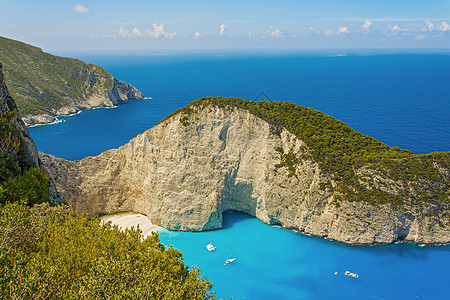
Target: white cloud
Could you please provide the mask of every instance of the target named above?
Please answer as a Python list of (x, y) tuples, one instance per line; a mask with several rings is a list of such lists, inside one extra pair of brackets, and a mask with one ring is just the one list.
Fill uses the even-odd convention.
[[(144, 31), (142, 31), (138, 28), (134, 27), (131, 31), (121, 26), (120, 27), (118, 31), (116, 29), (115, 32), (120, 37), (126, 38), (135, 37), (144, 37), (157, 38), (168, 38), (172, 39), (176, 36), (176, 32), (170, 33), (165, 30), (165, 26), (166, 25), (162, 24), (153, 23), (153, 29), (147, 29)], [(117, 37), (113, 35), (112, 35), (109, 35), (109, 37)]]
[(219, 26), (219, 34), (220, 36), (224, 36), (225, 32), (225, 31), (227, 27), (224, 23), (220, 23), (222, 24)]
[(143, 33), (137, 28), (133, 28), (132, 32), (133, 34), (133, 35), (141, 37), (143, 36)]
[(444, 31), (449, 31), (450, 29), (450, 25), (444, 21), (438, 26), (439, 30), (446, 32)]
[(397, 25), (390, 25), (386, 28), (393, 34), (391, 35), (397, 35), (402, 32), (404, 33), (409, 31), (410, 30), (406, 28), (402, 28)]
[(439, 24), (435, 25), (435, 24), (428, 20), (426, 20), (424, 21), (426, 26), (421, 29), (422, 32), (429, 32), (438, 30), (443, 32), (448, 31), (450, 30), (450, 26), (447, 22), (443, 21)]
[(131, 32), (130, 34), (129, 30), (126, 29), (121, 26), (118, 32), (118, 35), (125, 38), (128, 37), (132, 36), (131, 35)]
[(247, 33), (248, 37), (252, 38), (255, 37), (252, 32), (249, 32)]
[(370, 20), (366, 20), (362, 26), (361, 26), (364, 32), (365, 31), (367, 32), (370, 31), (372, 26), (372, 22)]
[(283, 38), (285, 37), (284, 33), (277, 28), (273, 28), (272, 26), (269, 26), (267, 32), (266, 30), (262, 36), (264, 38), (268, 37), (275, 38)]
[(421, 40), (425, 39), (426, 36), (424, 35), (417, 35), (416, 38), (417, 40)]
[(422, 28), (422, 30), (423, 32), (428, 31), (433, 31), (435, 27), (435, 26), (431, 21), (427, 20), (425, 20), (426, 27)]
[(346, 34), (350, 32), (348, 28), (344, 26), (340, 27), (339, 27), (337, 31), (337, 34), (344, 35), (342, 34)]
[(333, 31), (329, 29), (324, 32), (325, 36), (329, 37), (329, 36), (333, 35)]
[(146, 35), (152, 38), (168, 38), (173, 39), (176, 35), (176, 33), (174, 32), (170, 33), (165, 30), (165, 26), (166, 25), (162, 24), (152, 23), (153, 29), (147, 29), (145, 32)]
[(89, 13), (89, 9), (86, 7), (80, 4), (76, 4), (73, 8), (76, 12), (81, 13)]
[(202, 37), (202, 34), (201, 36), (200, 31), (199, 33), (198, 31), (194, 33), (193, 36), (194, 39), (198, 39)]
[(314, 27), (311, 26), (307, 29), (310, 31), (314, 31)]

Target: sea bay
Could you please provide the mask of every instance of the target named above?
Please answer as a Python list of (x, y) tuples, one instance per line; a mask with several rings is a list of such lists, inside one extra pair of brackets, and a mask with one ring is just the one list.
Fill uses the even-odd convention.
[[(151, 99), (128, 102), (113, 109), (98, 109), (63, 118), (61, 123), (30, 128), (30, 132), (39, 150), (68, 159), (80, 159), (124, 144), (133, 137), (154, 125), (166, 115), (202, 96), (232, 96), (248, 99), (284, 100), (320, 110), (345, 122), (357, 130), (377, 138), (391, 146), (397, 146), (421, 153), (449, 150), (450, 132), (450, 89), (445, 74), (450, 67), (450, 56), (446, 54), (378, 54), (350, 53), (345, 56), (334, 56), (338, 53), (280, 53), (266, 52), (256, 53), (202, 52), (181, 53), (133, 55), (110, 55), (84, 54), (77, 57), (104, 66), (113, 76), (133, 84)], [(186, 264), (198, 266), (206, 277), (213, 281), (219, 298), (274, 299), (393, 299), (444, 299), (450, 296), (445, 287), (450, 268), (450, 252), (447, 246), (422, 247), (406, 244), (383, 246), (349, 246), (269, 226), (240, 213), (225, 214), (224, 229), (205, 233), (190, 233), (161, 231), (161, 241), (167, 245), (172, 244), (184, 253)], [(223, 266), (232, 248), (238, 258), (234, 264)], [(210, 237), (218, 248), (210, 254), (205, 247)], [(342, 274), (347, 269), (360, 275), (359, 279), (348, 278)]]

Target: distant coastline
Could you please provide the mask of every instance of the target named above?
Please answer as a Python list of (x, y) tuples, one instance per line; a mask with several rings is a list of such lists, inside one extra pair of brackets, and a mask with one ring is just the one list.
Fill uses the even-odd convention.
[[(81, 109), (73, 113), (67, 114), (57, 114), (53, 115), (45, 114), (34, 116), (26, 116), (22, 118), (25, 124), (29, 128), (35, 127), (37, 126), (52, 125), (64, 122), (66, 121), (58, 118), (64, 117), (64, 118), (78, 115), (85, 111), (100, 109), (113, 109), (118, 107), (118, 105), (113, 106), (99, 106), (85, 109)], [(153, 97), (144, 97), (140, 99), (134, 99), (137, 100), (151, 100)]]

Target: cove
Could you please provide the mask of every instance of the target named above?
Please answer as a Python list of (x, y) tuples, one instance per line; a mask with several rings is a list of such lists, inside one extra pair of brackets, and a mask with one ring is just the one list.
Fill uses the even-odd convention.
[[(288, 230), (270, 226), (244, 213), (227, 210), (224, 214), (223, 229), (214, 231), (197, 233), (168, 231), (163, 229), (159, 231), (161, 242), (167, 246), (172, 245), (183, 252), (185, 264), (198, 266), (206, 277), (215, 283), (213, 287), (218, 299), (281, 299), (418, 299), (444, 299), (448, 294), (447, 285), (450, 266), (450, 252), (447, 246), (431, 246), (421, 247), (408, 243), (380, 246), (352, 246), (305, 235)], [(231, 249), (237, 258), (232, 264), (224, 265), (225, 261), (229, 258)], [(217, 249), (211, 253), (205, 248), (211, 239)], [(357, 273), (360, 277), (356, 279), (344, 275), (345, 270)]]

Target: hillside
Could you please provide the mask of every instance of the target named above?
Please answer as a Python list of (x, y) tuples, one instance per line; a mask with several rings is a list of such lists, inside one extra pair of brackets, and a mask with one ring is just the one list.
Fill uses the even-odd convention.
[(55, 203), (60, 200), (55, 188), (52, 180), (48, 180), (41, 162), (35, 145), (22, 119), (15, 103), (8, 91), (5, 82), (2, 65), (0, 62), (0, 205), (6, 202), (17, 202), (28, 205), (50, 201)]
[(75, 59), (56, 56), (43, 52), (40, 48), (6, 38), (0, 36), (0, 60), (3, 64), (7, 85), (27, 125), (33, 125), (39, 123), (52, 123), (58, 115), (66, 115), (75, 113), (83, 109), (88, 109), (96, 107), (111, 107), (123, 101), (143, 98), (142, 93), (129, 84), (114, 78), (103, 68), (93, 64), (80, 61)]
[(431, 244), (450, 242), (450, 153), (446, 152), (418, 155), (406, 150), (388, 146), (375, 139), (355, 131), (342, 122), (315, 110), (285, 102), (249, 101), (236, 98), (209, 97), (197, 100), (169, 115), (156, 125), (118, 149), (108, 150), (99, 155), (72, 162), (42, 154), (41, 157), (68, 204), (76, 210), (103, 213), (134, 211), (147, 215), (153, 223), (174, 230), (200, 231), (222, 228), (222, 212), (229, 210), (243, 211), (267, 223), (351, 244), (390, 243), (403, 240)]
[(197, 268), (189, 268), (184, 264), (181, 252), (171, 247), (167, 248), (160, 243), (157, 235), (151, 235), (144, 238), (140, 229), (134, 228), (130, 230), (122, 231), (108, 223), (102, 223), (96, 216), (75, 213), (65, 205), (58, 205), (53, 181), (46, 176), (33, 141), (7, 88), (0, 62), (0, 275), (0, 299), (103, 299), (108, 298), (123, 299), (214, 299), (214, 293), (210, 291), (212, 285), (202, 276)]

